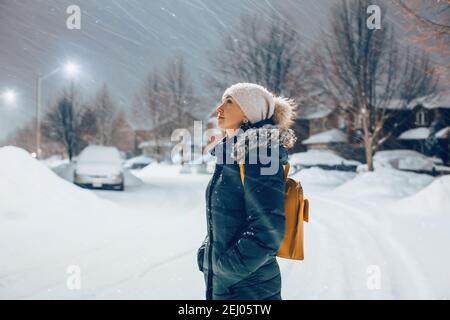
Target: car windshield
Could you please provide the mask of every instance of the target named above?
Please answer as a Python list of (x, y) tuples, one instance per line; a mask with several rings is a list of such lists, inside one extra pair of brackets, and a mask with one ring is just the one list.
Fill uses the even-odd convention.
[(120, 155), (117, 149), (113, 147), (94, 146), (90, 146), (83, 150), (79, 158), (78, 163), (101, 163), (120, 164), (121, 160)]

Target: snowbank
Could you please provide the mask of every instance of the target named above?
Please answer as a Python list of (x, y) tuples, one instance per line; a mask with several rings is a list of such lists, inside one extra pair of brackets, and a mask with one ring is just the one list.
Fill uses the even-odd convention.
[(144, 167), (149, 164), (155, 161), (153, 158), (144, 155), (140, 155), (129, 159), (124, 162), (124, 167), (127, 168), (134, 169), (133, 167), (136, 165), (138, 165), (142, 167)]
[(307, 152), (303, 152), (297, 153), (290, 155), (289, 160), (292, 165), (303, 165), (307, 166), (316, 165), (331, 165), (329, 166), (338, 165), (360, 165), (361, 163), (357, 161), (353, 160), (348, 160), (341, 157), (332, 151), (330, 150), (308, 150)]
[(431, 158), (424, 155), (418, 152), (411, 150), (401, 149), (396, 150), (389, 150), (379, 151), (375, 153), (374, 158), (374, 169), (391, 168), (405, 170), (416, 170), (431, 171), (438, 161), (440, 161), (435, 158)]
[(383, 199), (390, 199), (401, 198), (415, 193), (422, 189), (433, 181), (433, 177), (425, 174), (419, 174), (408, 172), (403, 172), (398, 170), (387, 168), (379, 168), (372, 172), (364, 172), (359, 174), (353, 179), (333, 190), (333, 194), (357, 198), (369, 198), (376, 202), (377, 201)]
[(69, 159), (66, 159), (59, 155), (55, 155), (43, 160), (39, 160), (43, 163), (48, 167), (53, 169), (54, 168), (59, 166), (63, 164), (67, 164), (70, 162)]
[[(185, 185), (178, 185), (177, 174), (172, 173), (173, 179), (167, 179), (170, 170), (161, 170), (157, 165), (153, 173), (161, 174), (161, 184), (155, 185), (155, 176), (149, 177), (153, 183), (146, 185), (147, 189), (141, 188), (126, 192), (92, 191), (80, 188), (60, 178), (42, 163), (33, 158), (24, 150), (14, 147), (2, 147), (0, 151), (0, 248), (0, 299), (65, 298), (79, 298), (90, 299), (104, 297), (154, 299), (158, 297), (180, 297), (175, 291), (187, 281), (189, 288), (196, 287), (199, 299), (203, 292), (200, 272), (196, 271), (195, 253), (204, 236), (203, 192), (196, 191), (200, 186), (203, 191), (207, 181), (204, 175), (193, 175), (198, 181), (190, 181), (189, 187), (194, 186), (194, 191), (186, 190)], [(68, 271), (70, 266), (81, 267), (82, 290), (71, 290), (67, 287)], [(163, 274), (158, 266), (173, 260), (175, 268), (163, 267)], [(199, 221), (191, 228), (184, 227), (197, 217)], [(181, 244), (178, 240), (182, 231), (187, 231)], [(116, 203), (104, 198), (115, 199)], [(166, 198), (170, 193), (174, 198)], [(124, 200), (128, 205), (123, 207)]]
[(450, 217), (450, 175), (446, 175), (435, 179), (433, 182), (415, 194), (399, 200), (391, 205), (394, 211), (405, 213), (413, 213), (427, 215), (446, 215)]
[(81, 205), (92, 208), (94, 210), (105, 204), (101, 200), (92, 193), (82, 189), (68, 182), (61, 179), (43, 164), (29, 155), (25, 150), (16, 147), (8, 146), (0, 148), (0, 187), (0, 219), (10, 219), (27, 217), (40, 219), (44, 216), (62, 216), (66, 214), (73, 214)]
[(356, 173), (352, 172), (341, 171), (333, 170), (324, 170), (320, 168), (316, 167), (311, 167), (313, 168), (303, 169), (291, 176), (293, 179), (297, 179), (301, 181), (302, 185), (306, 192), (313, 191), (320, 191), (327, 190), (335, 188), (352, 179), (355, 177)]
[[(111, 201), (99, 198), (92, 192), (78, 187), (62, 179), (39, 161), (31, 157), (25, 150), (16, 147), (9, 146), (0, 148), (0, 219), (0, 273), (4, 276), (0, 285), (0, 297), (19, 297), (17, 293), (30, 292), (33, 288), (42, 287), (42, 282), (57, 281), (64, 289), (66, 268), (71, 264), (81, 263), (78, 255), (82, 252), (89, 252), (105, 245), (133, 226), (133, 221), (123, 219), (123, 209)], [(42, 272), (43, 265), (46, 271)]]

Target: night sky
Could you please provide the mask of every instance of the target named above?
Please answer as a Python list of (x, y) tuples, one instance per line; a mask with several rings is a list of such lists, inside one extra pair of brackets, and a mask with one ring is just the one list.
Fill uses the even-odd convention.
[[(129, 107), (136, 92), (140, 89), (147, 74), (156, 66), (163, 66), (181, 52), (199, 93), (207, 95), (204, 77), (214, 71), (207, 57), (207, 53), (221, 48), (221, 34), (235, 28), (241, 14), (257, 14), (268, 21), (274, 17), (289, 20), (302, 34), (305, 42), (312, 42), (326, 22), (326, 17), (331, 1), (230, 0), (224, 1), (192, 0), (157, 0), (145, 1), (101, 0), (89, 1), (59, 0), (0, 0), (0, 92), (10, 88), (18, 92), (16, 105), (0, 105), (0, 139), (35, 115), (35, 86), (37, 72), (47, 73), (70, 60), (81, 66), (81, 74), (77, 81), (83, 90), (83, 97), (88, 100), (105, 81), (118, 105), (125, 109)], [(43, 107), (47, 107), (69, 81), (61, 74), (56, 74), (43, 83)], [(67, 30), (66, 25), (66, 8), (73, 4), (79, 5), (82, 11), (81, 30)]]
[[(36, 78), (38, 73), (46, 74), (67, 62), (75, 62), (82, 67), (77, 83), (82, 90), (83, 100), (88, 100), (106, 82), (118, 106), (123, 109), (129, 109), (135, 95), (141, 88), (147, 75), (156, 67), (164, 67), (181, 54), (184, 58), (198, 94), (208, 97), (215, 96), (210, 93), (205, 79), (215, 71), (207, 57), (221, 49), (222, 35), (235, 30), (243, 14), (257, 15), (267, 23), (274, 19), (284, 19), (298, 30), (306, 47), (313, 43), (320, 43), (321, 30), (329, 28), (328, 19), (331, 6), (341, 0), (126, 0), (0, 0), (0, 94), (10, 88), (19, 94), (15, 105), (6, 105), (0, 100), (0, 139), (35, 115)], [(61, 72), (43, 82), (43, 111), (70, 82)], [(66, 28), (67, 7), (74, 4), (81, 7), (81, 30), (70, 30)], [(220, 97), (210, 99), (211, 105), (205, 106), (205, 110), (211, 110)], [(397, 24), (399, 18), (395, 16), (388, 19)]]

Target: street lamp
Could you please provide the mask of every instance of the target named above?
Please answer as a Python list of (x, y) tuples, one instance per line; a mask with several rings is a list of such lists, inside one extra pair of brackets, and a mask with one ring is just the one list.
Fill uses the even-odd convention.
[(61, 71), (62, 71), (69, 77), (74, 78), (79, 72), (80, 67), (76, 63), (70, 62), (62, 66), (45, 75), (38, 74), (37, 78), (36, 95), (36, 158), (40, 160), (41, 152), (41, 100), (42, 82), (46, 79)]
[(79, 72), (79, 66), (77, 64), (73, 63), (67, 63), (64, 67), (64, 72), (70, 77), (75, 77)]
[(10, 89), (7, 90), (1, 94), (1, 97), (6, 104), (10, 105), (15, 103), (16, 101), (17, 96), (16, 92)]

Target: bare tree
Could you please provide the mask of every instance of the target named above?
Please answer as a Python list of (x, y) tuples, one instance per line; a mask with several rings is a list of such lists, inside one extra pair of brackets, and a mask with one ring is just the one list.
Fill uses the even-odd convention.
[(401, 17), (405, 19), (396, 19), (404, 30), (405, 37), (412, 43), (420, 47), (431, 55), (436, 71), (440, 76), (440, 85), (445, 91), (450, 85), (450, 72), (449, 74), (450, 63), (450, 2), (445, 0), (393, 0), (395, 17)]
[(289, 25), (286, 21), (274, 18), (270, 24), (258, 17), (242, 16), (240, 25), (236, 32), (226, 33), (223, 40), (223, 47), (217, 53), (211, 54), (211, 62), (220, 76), (209, 80), (213, 87), (221, 90), (234, 82), (253, 82), (263, 85), (276, 94), (284, 94), (296, 98), (303, 97), (302, 80), (306, 77), (305, 70), (306, 58), (301, 46), (301, 40), (298, 32)]
[(414, 30), (414, 39), (421, 41), (431, 41), (435, 44), (431, 48), (433, 51), (438, 50), (447, 55), (448, 56), (450, 52), (450, 2), (445, 0), (441, 1), (431, 0), (394, 0), (393, 2), (398, 9), (406, 16), (413, 19), (413, 23), (409, 23), (410, 28)]
[(169, 107), (169, 98), (165, 88), (164, 89), (165, 84), (158, 70), (154, 69), (152, 73), (148, 75), (142, 88), (135, 98), (132, 109), (132, 114), (133, 120), (137, 127), (141, 129), (151, 130), (168, 121), (172, 117), (172, 112)]
[(103, 145), (111, 145), (112, 141), (111, 140), (112, 134), (114, 127), (114, 121), (116, 117), (117, 111), (117, 107), (113, 102), (110, 95), (106, 84), (104, 84), (97, 94), (94, 101), (92, 105), (92, 109), (95, 113), (97, 132), (96, 143)]
[(393, 106), (401, 109), (409, 101), (420, 96), (433, 94), (436, 88), (434, 72), (425, 55), (419, 56), (401, 52), (398, 44), (394, 36), (394, 30), (387, 21), (382, 21), (382, 29), (369, 29), (366, 24), (367, 14), (367, 8), (373, 1), (364, 0), (360, 1), (352, 0), (346, 0), (341, 2), (333, 8), (331, 16), (331, 28), (329, 34), (324, 35), (324, 43), (322, 53), (316, 61), (320, 67), (320, 81), (326, 93), (344, 110), (353, 117), (361, 119), (366, 159), (369, 170), (373, 171), (373, 154), (390, 135), (389, 128), (384, 128), (384, 124), (388, 117), (393, 114), (387, 109)]
[(141, 138), (144, 139), (150, 139), (154, 141), (157, 151), (156, 158), (159, 159), (163, 158), (162, 151), (162, 146), (170, 135), (162, 124), (166, 123), (173, 118), (173, 113), (170, 109), (169, 97), (164, 87), (165, 83), (161, 77), (159, 70), (155, 69), (147, 78), (144, 85), (135, 98), (132, 109), (132, 117), (135, 128), (137, 128), (152, 133)]
[(90, 109), (84, 109), (80, 107), (80, 105), (77, 92), (73, 86), (69, 89), (64, 91), (62, 95), (58, 100), (56, 104), (51, 107), (44, 117), (44, 122), (42, 128), (44, 136), (51, 141), (53, 141), (61, 144), (66, 148), (69, 159), (72, 159), (73, 156), (79, 153), (86, 143), (83, 139), (84, 134), (92, 134), (95, 130), (95, 118), (87, 111)]
[(134, 147), (134, 133), (128, 121), (126, 113), (121, 110), (117, 115), (114, 121), (112, 136), (111, 140), (113, 145), (116, 146), (119, 150), (126, 151), (132, 151)]
[(198, 105), (199, 99), (195, 96), (192, 81), (186, 69), (186, 66), (183, 58), (180, 54), (174, 61), (167, 66), (165, 73), (164, 90), (165, 94), (169, 100), (168, 110), (171, 112), (172, 120), (175, 125), (179, 127), (189, 127), (194, 124), (188, 122), (192, 119)]

